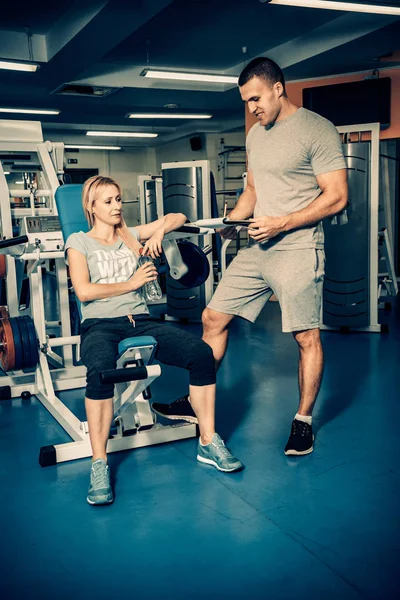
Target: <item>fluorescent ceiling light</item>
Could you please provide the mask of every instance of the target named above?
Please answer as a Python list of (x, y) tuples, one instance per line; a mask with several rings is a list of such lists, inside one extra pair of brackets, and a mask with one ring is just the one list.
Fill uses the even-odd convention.
[(180, 72), (161, 70), (145, 69), (141, 74), (141, 76), (159, 79), (170, 80), (175, 80), (192, 81), (212, 83), (230, 83), (237, 84), (238, 80), (238, 76), (229, 76), (221, 74), (210, 74), (187, 72)]
[(271, 4), (312, 8), (356, 12), (361, 12), (388, 15), (400, 15), (400, 8), (397, 8), (389, 6), (367, 4), (326, 0), (259, 0), (262, 2), (267, 2)]
[(10, 175), (10, 172), (6, 171), (3, 171), (3, 174), (6, 175)]
[(213, 116), (209, 114), (184, 114), (164, 113), (166, 114), (158, 113), (131, 113), (127, 114), (128, 118), (145, 119), (207, 119)]
[(89, 131), (85, 134), (88, 136), (105, 137), (116, 137), (139, 138), (154, 138), (159, 135), (155, 133), (147, 133), (125, 132), (99, 131)]
[(38, 69), (38, 65), (29, 63), (23, 63), (8, 61), (0, 61), (0, 69), (20, 71), (30, 72), (34, 72)]
[(30, 109), (10, 108), (0, 108), (0, 113), (4, 113), (37, 114), (52, 115), (56, 115), (60, 114), (60, 110), (34, 109)]
[(20, 180), (22, 181), (16, 181), (13, 183), (18, 184), (24, 184), (24, 181)]
[(64, 144), (65, 149), (72, 149), (93, 150), (121, 150), (121, 147), (117, 146), (110, 146), (90, 145), (68, 144)]

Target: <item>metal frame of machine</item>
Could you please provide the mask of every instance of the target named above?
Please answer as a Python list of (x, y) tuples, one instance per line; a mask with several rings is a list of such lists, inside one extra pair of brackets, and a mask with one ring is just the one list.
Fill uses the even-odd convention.
[(162, 180), (161, 176), (154, 176), (150, 174), (148, 175), (138, 175), (138, 193), (140, 216), (140, 223), (143, 225), (148, 223), (146, 206), (149, 204), (149, 191), (147, 186), (147, 182), (154, 182), (155, 191), (156, 219), (160, 218), (164, 215), (162, 185)]
[[(379, 246), (381, 246), (390, 272), (385, 284), (390, 287), (392, 294), (396, 295), (398, 291), (394, 268), (392, 251), (389, 244), (388, 236), (378, 230), (379, 214), (379, 169), (380, 159), (379, 155), (380, 135), (380, 123), (371, 123), (337, 127), (338, 132), (345, 138), (353, 134), (358, 136), (358, 140), (361, 141), (363, 132), (371, 135), (370, 148), (370, 156), (368, 189), (369, 241), (368, 239), (369, 253), (368, 259), (369, 273), (369, 325), (361, 327), (354, 327), (354, 331), (379, 332), (386, 330), (378, 323), (378, 307), (382, 285), (379, 279)], [(387, 206), (384, 206), (386, 219), (390, 219), (390, 213)], [(321, 329), (337, 329), (336, 327), (332, 327), (322, 324)], [(321, 307), (321, 321), (323, 324), (323, 307)]]

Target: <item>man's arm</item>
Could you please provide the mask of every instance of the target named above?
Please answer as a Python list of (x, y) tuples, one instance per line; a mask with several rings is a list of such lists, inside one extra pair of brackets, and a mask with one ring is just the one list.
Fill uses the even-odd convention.
[(347, 171), (346, 169), (339, 170), (319, 175), (316, 178), (319, 186), (322, 192), (318, 197), (305, 208), (285, 216), (277, 217), (271, 217), (267, 216), (250, 219), (253, 224), (252, 228), (249, 228), (249, 236), (259, 242), (265, 241), (282, 233), (289, 232), (295, 229), (318, 223), (323, 219), (334, 215), (340, 212), (346, 207), (348, 200)]
[(236, 205), (234, 209), (229, 213), (228, 218), (231, 220), (242, 220), (247, 219), (253, 215), (256, 202), (256, 193), (253, 172), (249, 169), (247, 176), (247, 183), (246, 188), (240, 196)]
[(341, 170), (319, 175), (316, 178), (322, 194), (317, 198), (307, 207), (288, 216), (287, 224), (284, 231), (288, 231), (316, 223), (327, 217), (333, 216), (343, 210), (347, 206), (348, 198), (347, 169)]

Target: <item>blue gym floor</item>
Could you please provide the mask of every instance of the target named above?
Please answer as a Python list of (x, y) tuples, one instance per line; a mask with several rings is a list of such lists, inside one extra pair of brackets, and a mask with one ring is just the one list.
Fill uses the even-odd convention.
[[(67, 441), (68, 437), (36, 399), (0, 402), (1, 500), (0, 520), (2, 536), (0, 595), (6, 600), (17, 598), (52, 600), (130, 598), (135, 599), (292, 599), (345, 600), (394, 598), (399, 567), (399, 374), (399, 313), (391, 312), (389, 335), (323, 332), (326, 361), (325, 375), (314, 418), (315, 452), (307, 457), (289, 458), (282, 453), (297, 405), (297, 349), (290, 334), (281, 334), (279, 306), (270, 303), (254, 326), (238, 319), (233, 326), (228, 354), (218, 375), (217, 430), (247, 467), (243, 472), (228, 475), (196, 462), (196, 439), (110, 455), (109, 459), (115, 482), (115, 503), (107, 507), (90, 507), (86, 502), (90, 458), (43, 469), (37, 464), (40, 446)], [(162, 375), (152, 387), (153, 399), (168, 402), (186, 392), (187, 373), (164, 366)], [(83, 418), (82, 392), (65, 392), (63, 398)], [(200, 326), (192, 325), (188, 327), (200, 334)]]

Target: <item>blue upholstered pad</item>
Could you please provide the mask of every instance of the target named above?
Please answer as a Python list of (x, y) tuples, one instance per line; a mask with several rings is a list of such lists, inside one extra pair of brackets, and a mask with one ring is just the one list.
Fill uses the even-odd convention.
[(118, 358), (127, 350), (131, 348), (137, 348), (145, 346), (149, 346), (154, 345), (153, 355), (155, 349), (157, 345), (157, 342), (154, 337), (150, 336), (139, 336), (137, 337), (127, 338), (121, 341), (118, 346), (118, 351), (119, 355)]
[[(73, 233), (81, 231), (87, 232), (89, 229), (82, 206), (82, 193), (83, 185), (79, 184), (65, 184), (56, 189), (55, 199), (64, 241)], [(81, 304), (76, 296), (76, 303), (80, 317), (82, 317)]]
[(69, 184), (60, 186), (56, 191), (55, 197), (59, 218), (64, 239), (65, 240), (73, 233), (81, 231), (87, 232), (89, 229), (82, 206), (82, 192), (83, 186), (80, 184)]

